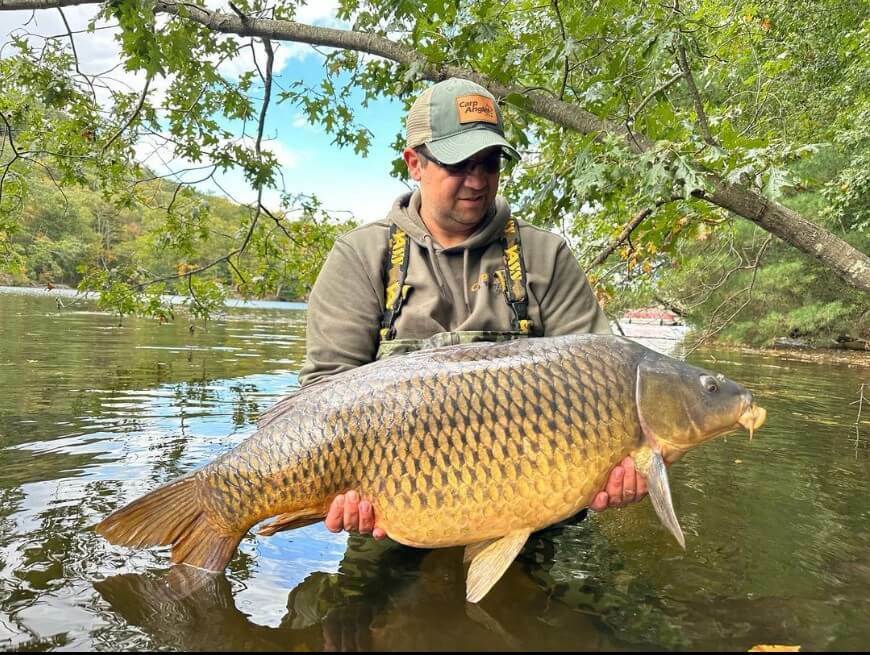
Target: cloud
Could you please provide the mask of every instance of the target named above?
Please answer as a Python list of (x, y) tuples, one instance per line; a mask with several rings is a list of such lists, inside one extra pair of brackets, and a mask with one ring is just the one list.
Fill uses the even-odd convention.
[[(122, 61), (120, 47), (116, 39), (119, 29), (100, 20), (94, 33), (73, 34), (80, 67), (83, 73), (92, 75), (112, 70), (111, 76), (115, 85), (126, 90), (141, 88), (145, 77), (139, 73), (130, 73), (117, 65)], [(67, 43), (66, 28), (57, 9), (48, 10), (3, 12), (3, 26), (0, 30), (0, 44), (7, 44), (12, 33), (26, 36), (33, 46), (41, 48), (46, 36), (62, 36)], [(318, 0), (297, 8), (296, 20), (306, 24), (347, 29), (347, 23), (337, 20), (338, 0)], [(321, 57), (310, 45), (301, 43), (273, 41), (274, 55), (273, 74), (278, 75), (294, 60), (301, 60), (311, 55)], [(219, 65), (219, 72), (234, 81), (244, 72), (256, 69), (252, 48), (243, 48), (238, 56)], [(64, 7), (63, 12), (73, 32), (83, 31), (100, 10), (97, 5)], [(207, 8), (234, 15), (227, 0), (207, 0)], [(267, 58), (262, 43), (255, 39), (256, 62), (262, 67)], [(160, 79), (154, 79), (152, 90), (160, 91), (169, 85)], [(168, 21), (170, 16), (158, 16), (158, 23)], [(106, 90), (104, 99), (108, 102), (109, 94)], [(235, 37), (244, 43), (247, 39)], [(218, 38), (231, 38), (219, 34)]]
[(262, 143), (262, 149), (270, 151), (276, 158), (279, 164), (282, 168), (291, 169), (297, 167), (300, 160), (300, 153), (291, 149), (281, 142), (276, 140)]
[[(350, 25), (337, 19), (338, 0), (316, 0), (308, 4), (297, 7), (295, 21), (305, 24), (347, 29)], [(274, 53), (273, 74), (278, 75), (294, 60), (300, 61), (309, 56), (323, 57), (308, 44), (286, 41), (272, 41)], [(255, 40), (253, 48), (244, 48), (236, 58), (222, 63), (219, 68), (220, 73), (232, 79), (237, 79), (244, 72), (256, 69), (254, 61), (254, 51), (261, 67), (267, 58), (263, 44)], [(216, 9), (226, 13), (232, 13), (227, 0), (208, 0), (206, 4), (210, 9)]]

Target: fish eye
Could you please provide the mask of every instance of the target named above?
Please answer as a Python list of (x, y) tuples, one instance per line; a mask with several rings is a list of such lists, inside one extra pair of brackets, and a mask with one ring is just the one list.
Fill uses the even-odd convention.
[(719, 385), (717, 381), (714, 377), (707, 375), (703, 375), (700, 379), (702, 385), (708, 393), (716, 393), (719, 389)]

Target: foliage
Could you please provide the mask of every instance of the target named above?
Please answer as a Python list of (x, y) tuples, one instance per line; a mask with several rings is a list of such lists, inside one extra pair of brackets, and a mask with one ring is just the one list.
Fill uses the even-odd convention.
[[(6, 282), (77, 286), (82, 290), (100, 291), (100, 307), (123, 315), (146, 315), (165, 321), (175, 318), (166, 293), (182, 297), (181, 304), (193, 318), (206, 318), (220, 308), (227, 296), (292, 299), (305, 299), (335, 238), (355, 225), (351, 221), (339, 222), (325, 219), (318, 204), (302, 197), (302, 214), (294, 220), (284, 214), (275, 217), (271, 228), (261, 227), (251, 236), (251, 250), (208, 267), (220, 257), (216, 253), (231, 252), (239, 232), (249, 230), (251, 219), (249, 210), (218, 197), (204, 195), (185, 188), (179, 191), (165, 182), (151, 181), (137, 192), (154, 200), (156, 209), (141, 204), (121, 209), (93, 193), (89, 187), (66, 186), (61, 193), (49, 178), (32, 171), (22, 178), (30, 192), (19, 214), (20, 221), (8, 245), (15, 254), (15, 265), (7, 265)], [(167, 214), (160, 206), (173, 200), (180, 212)], [(283, 235), (292, 237), (288, 244)], [(192, 276), (190, 272), (206, 269)], [(271, 259), (279, 264), (266, 264)]]
[[(762, 250), (766, 235), (759, 229), (743, 224), (736, 224), (704, 240), (684, 243), (680, 250), (679, 265), (664, 271), (659, 278), (654, 298), (667, 304), (676, 304), (698, 328), (696, 337), (713, 336), (719, 340), (756, 345), (769, 345), (784, 336), (830, 347), (837, 338), (870, 340), (870, 308), (859, 291), (847, 289), (820, 263), (773, 242)], [(839, 222), (849, 220), (832, 211), (827, 202), (830, 188), (856, 158), (849, 153), (825, 147), (815, 158), (789, 169), (790, 176), (799, 181), (802, 191), (789, 193), (785, 199), (789, 206), (822, 216), (833, 230), (842, 229), (852, 244), (861, 251), (870, 251), (870, 234), (866, 231), (846, 231)], [(853, 206), (852, 218), (870, 209), (870, 194)], [(749, 265), (760, 259), (758, 271)]]
[[(691, 275), (710, 285), (738, 264), (749, 268), (731, 273), (692, 316), (712, 330), (721, 304), (733, 321), (762, 325), (754, 308), (762, 296), (783, 285), (782, 304), (768, 324), (821, 332), (853, 317), (847, 297), (861, 308), (867, 300), (828, 273), (825, 266), (774, 241), (755, 265), (763, 234), (704, 199), (712, 192), (709, 174), (802, 209), (803, 215), (867, 253), (868, 151), (870, 6), (838, 0), (670, 0), (665, 3), (629, 0), (561, 1), (497, 0), (339, 0), (338, 18), (355, 31), (388, 37), (424, 58), (409, 65), (340, 48), (324, 54), (324, 77), (318, 88), (291, 81), (276, 96), (277, 102), (296, 103), (308, 119), (333, 134), (335, 144), (365, 155), (373, 135), (355, 119), (351, 89), (362, 90), (364, 103), (382, 95), (409, 102), (426, 84), (422, 66), (458, 66), (525, 91), (501, 99), (510, 138), (524, 153), (524, 163), (507, 171), (503, 190), (522, 217), (561, 231), (577, 246), (582, 262), (590, 263), (606, 248), (612, 252), (590, 275), (611, 312), (630, 300), (670, 295), (676, 303), (692, 290)], [(58, 275), (72, 261), (88, 270), (85, 284), (104, 288), (120, 311), (142, 309), (125, 295), (145, 291), (144, 281), (174, 277), (194, 311), (206, 313), (226, 289), (258, 296), (291, 284), (310, 286), (322, 258), (284, 257), (287, 252), (316, 250), (320, 256), (342, 226), (329, 221), (314, 199), (285, 199), (284, 211), (300, 210), (303, 219), (293, 227), (255, 202), (227, 225), (216, 202), (181, 189), (145, 195), (133, 146), (147, 135), (162, 135), (173, 156), (195, 163), (209, 160), (216, 169), (239, 167), (257, 192), (278, 188), (277, 161), (247, 130), (257, 121), (266, 78), (256, 67), (232, 80), (218, 71), (221, 61), (237, 58), (250, 40), (213, 31), (190, 19), (205, 2), (178, 4), (178, 15), (156, 14), (156, 3), (105, 2), (101, 17), (119, 26), (125, 68), (167, 83), (164, 98), (112, 90), (111, 113), (101, 111), (90, 81), (78, 73), (64, 38), (53, 39), (39, 52), (22, 37), (13, 42), (13, 54), (0, 60), (0, 114), (10, 134), (0, 158), (0, 244), (10, 268), (21, 267), (22, 245), (14, 240), (27, 204), (27, 169), (40, 167), (62, 187), (85, 185), (120, 217), (126, 210), (143, 214), (142, 235), (111, 251), (118, 263), (99, 259), (105, 245), (90, 251), (91, 237), (71, 234), (68, 241), (33, 239), (27, 256), (40, 265), (37, 275)], [(528, 110), (533, 89), (581, 109), (609, 128), (587, 134), (569, 131)], [(241, 0), (233, 11), (249, 17), (294, 19), (298, 0)], [(144, 273), (136, 260), (141, 242), (167, 255)], [(208, 271), (212, 285), (198, 290), (189, 275)], [(92, 222), (79, 234), (113, 235)], [(212, 248), (219, 231), (226, 238), (221, 249)], [(763, 338), (748, 328), (739, 334), (754, 340)], [(625, 228), (634, 215), (642, 218), (632, 231)]]

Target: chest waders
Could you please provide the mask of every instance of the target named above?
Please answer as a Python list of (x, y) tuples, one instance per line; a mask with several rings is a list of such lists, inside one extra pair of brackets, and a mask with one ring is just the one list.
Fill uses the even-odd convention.
[[(504, 268), (493, 273), (504, 291), (505, 300), (511, 311), (511, 331), (462, 331), (442, 332), (425, 339), (396, 339), (395, 322), (411, 288), (405, 281), (407, 274), (410, 251), (410, 241), (405, 233), (394, 224), (390, 226), (388, 255), (385, 264), (385, 309), (381, 319), (380, 338), (381, 338), (376, 359), (444, 346), (484, 341), (493, 342), (531, 337), (534, 325), (528, 316), (528, 304), (526, 272), (523, 260), (518, 225), (514, 218), (509, 218), (502, 235)], [(552, 536), (561, 533), (565, 526), (581, 522), (587, 517), (587, 510), (583, 509), (576, 515), (545, 529), (544, 533)], [(393, 543), (387, 541), (374, 543)]]
[(444, 346), (485, 341), (489, 342), (504, 341), (529, 337), (532, 333), (533, 323), (528, 316), (528, 298), (526, 288), (526, 272), (523, 260), (517, 220), (511, 217), (506, 223), (502, 236), (504, 268), (493, 273), (504, 292), (505, 299), (511, 311), (511, 331), (459, 331), (441, 332), (424, 339), (397, 339), (395, 324), (411, 288), (405, 282), (409, 265), (410, 241), (406, 233), (393, 223), (390, 227), (389, 245), (385, 267), (385, 307), (380, 326), (380, 342), (376, 359)]

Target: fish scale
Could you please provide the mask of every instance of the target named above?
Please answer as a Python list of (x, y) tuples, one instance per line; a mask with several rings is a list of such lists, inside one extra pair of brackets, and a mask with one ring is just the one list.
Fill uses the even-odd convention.
[[(133, 546), (173, 544), (172, 560), (214, 570), (226, 566), (243, 535), (263, 518), (278, 517), (259, 532), (264, 535), (322, 520), (334, 496), (353, 488), (371, 500), (379, 526), (394, 539), (408, 545), (430, 547), (469, 545), (469, 600), (479, 600), (503, 572), (531, 532), (564, 519), (591, 503), (613, 467), (629, 454), (638, 459), (641, 470), (656, 476), (651, 489), (656, 510), (678, 539), (683, 537), (673, 513), (662, 457), (675, 459), (686, 449), (739, 424), (755, 427), (765, 418), (742, 387), (722, 378), (723, 392), (717, 400), (704, 397), (709, 373), (667, 358), (626, 339), (596, 335), (576, 336), (454, 346), (387, 359), (355, 369), (304, 389), (282, 401), (263, 418), (260, 429), (240, 445), (203, 468), (158, 489), (107, 517), (97, 529), (112, 542)], [(698, 411), (674, 423), (658, 417)]]

